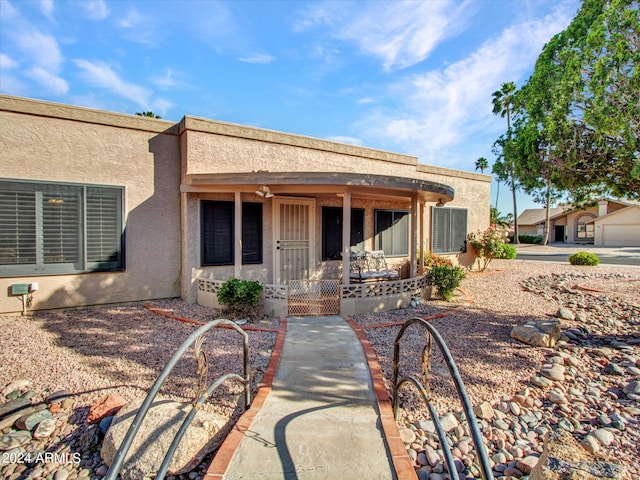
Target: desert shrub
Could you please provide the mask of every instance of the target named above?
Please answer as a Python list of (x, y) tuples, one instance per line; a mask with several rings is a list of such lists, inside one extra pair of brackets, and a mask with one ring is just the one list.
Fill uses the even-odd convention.
[(542, 242), (542, 238), (541, 236), (533, 235), (519, 235), (519, 239), (520, 243), (527, 244), (541, 244)]
[(508, 243), (506, 231), (490, 227), (482, 232), (470, 233), (468, 236), (468, 243), (475, 249), (480, 269), (482, 271), (486, 270), (491, 261), (496, 258), (504, 258), (504, 248)]
[(596, 254), (582, 251), (584, 252), (578, 252), (573, 254), (569, 257), (569, 261), (571, 265), (578, 265), (595, 266), (599, 265), (599, 258)]
[(431, 284), (437, 288), (437, 294), (439, 297), (449, 301), (453, 298), (453, 294), (456, 288), (460, 287), (461, 281), (467, 276), (462, 268), (449, 265), (436, 265), (431, 268), (428, 273), (428, 277)]
[(225, 306), (227, 311), (232, 318), (236, 319), (249, 317), (256, 304), (260, 301), (263, 289), (263, 285), (259, 281), (241, 280), (233, 277), (222, 284), (217, 294), (218, 301), (221, 305)]
[(449, 258), (435, 254), (429, 251), (425, 254), (424, 259), (424, 266), (430, 268), (434, 266), (438, 266), (447, 265), (452, 266), (453, 264)]
[(504, 244), (503, 249), (502, 256), (498, 258), (505, 259), (515, 259), (517, 255), (517, 251), (515, 247), (513, 245), (509, 244)]

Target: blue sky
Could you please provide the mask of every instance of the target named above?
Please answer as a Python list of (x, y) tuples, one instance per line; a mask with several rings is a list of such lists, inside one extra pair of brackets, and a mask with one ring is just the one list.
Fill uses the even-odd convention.
[[(473, 171), (476, 159), (485, 157), (493, 164), (492, 144), (506, 128), (506, 121), (492, 114), (491, 95), (503, 82), (525, 83), (544, 44), (568, 25), (580, 6), (579, 0), (526, 0), (318, 1), (74, 0), (0, 0), (0, 93), (9, 94), (131, 114), (150, 110), (172, 121), (191, 115), (333, 140), (414, 155), (423, 163)], [(501, 186), (498, 207), (502, 213), (513, 212), (510, 192)], [(517, 211), (540, 207), (521, 194)], [(496, 199), (495, 181), (492, 187), (492, 205)]]

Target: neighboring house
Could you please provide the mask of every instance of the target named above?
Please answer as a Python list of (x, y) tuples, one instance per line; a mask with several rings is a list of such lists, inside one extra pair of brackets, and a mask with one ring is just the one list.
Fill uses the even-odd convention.
[[(299, 290), (314, 285), (336, 299), (339, 313), (399, 308), (421, 294), (425, 285), (420, 258), (427, 251), (447, 255), (469, 266), (473, 255), (464, 252), (467, 233), (488, 227), (490, 176), (419, 164), (416, 157), (268, 130), (185, 116), (179, 123), (0, 95), (0, 292), (0, 313), (21, 310), (20, 286), (29, 286), (32, 309), (50, 309), (180, 297), (188, 302), (216, 305), (216, 288), (231, 276), (264, 282), (266, 310), (286, 316), (288, 302)], [(401, 272), (401, 280), (371, 284), (349, 284), (350, 250), (383, 250), (390, 267)], [(322, 310), (321, 297), (306, 300)]]
[[(555, 242), (579, 243), (593, 244), (597, 246), (616, 246), (625, 247), (640, 246), (640, 203), (626, 200), (599, 200), (598, 205), (588, 208), (575, 210), (569, 206), (551, 208), (550, 219), (549, 242)], [(546, 209), (526, 209), (518, 218), (518, 226), (521, 235), (534, 235), (543, 236), (546, 217)]]

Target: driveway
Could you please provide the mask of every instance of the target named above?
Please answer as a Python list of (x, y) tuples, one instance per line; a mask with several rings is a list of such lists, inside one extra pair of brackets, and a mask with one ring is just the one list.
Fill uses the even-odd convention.
[(517, 259), (524, 260), (547, 261), (568, 263), (568, 258), (571, 254), (582, 251), (586, 251), (598, 255), (601, 264), (627, 265), (636, 266), (640, 266), (640, 247), (603, 247), (591, 245), (585, 245), (565, 243), (552, 243), (547, 246), (524, 244), (515, 245), (517, 252)]

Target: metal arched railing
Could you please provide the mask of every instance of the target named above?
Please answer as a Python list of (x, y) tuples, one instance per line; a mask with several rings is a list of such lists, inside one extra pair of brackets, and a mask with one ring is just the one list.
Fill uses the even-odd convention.
[[(207, 323), (191, 334), (176, 352), (167, 364), (153, 385), (139, 409), (118, 450), (104, 480), (115, 480), (118, 476), (131, 445), (142, 424), (143, 420), (158, 392), (178, 362), (189, 347), (193, 344), (197, 363), (198, 387), (191, 409), (182, 423), (171, 444), (155, 477), (156, 480), (164, 479), (174, 453), (192, 421), (198, 410), (214, 390), (228, 380), (236, 381), (243, 385), (245, 409), (249, 407), (251, 402), (248, 336), (236, 323), (225, 319), (219, 319)], [(205, 389), (208, 370), (207, 359), (202, 347), (204, 340), (203, 334), (210, 329), (217, 327), (231, 328), (240, 333), (243, 339), (243, 376), (233, 373), (226, 374), (216, 379)]]
[[(442, 338), (435, 328), (422, 318), (412, 318), (403, 324), (394, 342), (394, 351), (393, 376), (394, 380), (393, 399), (394, 414), (397, 420), (399, 405), (398, 396), (399, 390), (404, 384), (409, 383), (414, 385), (427, 405), (431, 417), (435, 427), (445, 459), (446, 466), (452, 478), (457, 475), (453, 457), (446, 435), (431, 399), (429, 388), (429, 374), (431, 359), (432, 338), (434, 340), (444, 358), (446, 364), (450, 373), (463, 407), (463, 411), (469, 426), (479, 463), (480, 471), (483, 480), (494, 480), (493, 474), (479, 428), (476, 421), (472, 406), (457, 368), (449, 350)], [(426, 329), (426, 344), (422, 353), (422, 372), (426, 386), (418, 379), (413, 376), (406, 376), (399, 379), (399, 369), (400, 341), (409, 327), (416, 324)]]

